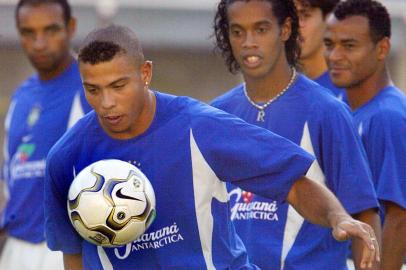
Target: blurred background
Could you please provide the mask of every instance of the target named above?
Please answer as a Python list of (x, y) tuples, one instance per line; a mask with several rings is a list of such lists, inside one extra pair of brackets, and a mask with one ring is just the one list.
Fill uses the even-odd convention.
[[(112, 22), (129, 26), (136, 32), (142, 41), (146, 57), (154, 62), (154, 72), (152, 88), (171, 93), (191, 96), (206, 102), (240, 82), (240, 75), (231, 75), (227, 70), (221, 57), (213, 52), (212, 26), (217, 0), (99, 0), (95, 1), (83, 0), (70, 0), (73, 10), (73, 15), (78, 19), (78, 27), (76, 36), (73, 42), (74, 50), (86, 34), (96, 26)], [(0, 0), (0, 141), (3, 137), (3, 121), (8, 105), (10, 96), (14, 90), (33, 70), (20, 47), (17, 33), (15, 28), (14, 11), (17, 0)], [(406, 0), (381, 0), (389, 9), (393, 19), (393, 46), (389, 62), (390, 69), (394, 80), (397, 85), (406, 90)]]

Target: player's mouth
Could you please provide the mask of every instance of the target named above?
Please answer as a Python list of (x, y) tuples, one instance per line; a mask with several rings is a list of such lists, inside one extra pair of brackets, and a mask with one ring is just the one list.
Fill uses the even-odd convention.
[(339, 66), (333, 66), (329, 68), (329, 70), (330, 74), (334, 76), (335, 75), (339, 75), (343, 73), (344, 72), (348, 71), (348, 68)]
[(32, 58), (33, 62), (37, 63), (39, 64), (48, 62), (50, 57), (46, 55), (34, 55)]
[(121, 115), (108, 115), (103, 117), (104, 121), (108, 123), (108, 124), (112, 126), (116, 126), (116, 125), (120, 124), (120, 123), (123, 118), (123, 116)]
[(247, 56), (243, 56), (243, 62), (244, 66), (250, 69), (253, 69), (259, 67), (262, 63), (262, 57), (261, 57), (257, 55), (245, 55)]

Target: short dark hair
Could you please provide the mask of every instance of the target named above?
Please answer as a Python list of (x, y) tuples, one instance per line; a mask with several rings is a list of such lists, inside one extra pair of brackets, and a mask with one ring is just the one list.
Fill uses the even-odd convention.
[(144, 61), (144, 57), (141, 45), (133, 31), (127, 27), (116, 25), (112, 25), (96, 29), (89, 33), (83, 42), (79, 50), (78, 62), (89, 63), (93, 65), (103, 62), (111, 61), (116, 55), (122, 54), (126, 54), (134, 58), (136, 64), (142, 64)]
[(45, 4), (55, 4), (53, 3), (60, 5), (63, 11), (63, 15), (65, 23), (66, 25), (71, 19), (71, 8), (67, 0), (20, 0), (17, 5), (15, 11), (15, 19), (18, 26), (18, 14), (21, 7), (26, 6), (37, 6)]
[(374, 43), (376, 43), (386, 37), (389, 38), (391, 37), (391, 19), (389, 14), (387, 10), (380, 2), (373, 0), (347, 0), (347, 1), (339, 3), (336, 7), (334, 11), (334, 16), (340, 21), (352, 16), (362, 16), (367, 18), (369, 25), (371, 38)]
[(303, 6), (308, 7), (317, 8), (321, 9), (324, 18), (325, 17), (332, 12), (335, 7), (340, 1), (341, 0), (298, 0)]
[[(280, 26), (285, 22), (287, 18), (291, 18), (291, 34), (285, 45), (286, 56), (289, 64), (293, 66), (297, 66), (297, 61), (300, 55), (300, 47), (299, 43), (300, 39), (299, 28), (299, 20), (293, 0), (263, 0), (271, 3), (273, 13), (276, 17)], [(217, 7), (217, 11), (214, 20), (214, 35), (216, 39), (215, 49), (219, 51), (224, 58), (230, 72), (236, 73), (240, 68), (233, 55), (229, 37), (229, 26), (227, 12), (227, 8), (233, 3), (239, 1), (248, 2), (252, 0), (221, 0)]]

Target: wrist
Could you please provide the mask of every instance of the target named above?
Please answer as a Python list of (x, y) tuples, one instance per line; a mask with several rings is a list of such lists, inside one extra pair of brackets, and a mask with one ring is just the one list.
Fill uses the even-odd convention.
[(339, 224), (345, 221), (349, 221), (352, 220), (352, 217), (348, 214), (344, 212), (336, 213), (332, 212), (334, 213), (330, 213), (327, 217), (328, 221), (328, 223), (332, 229), (333, 228), (334, 228)]

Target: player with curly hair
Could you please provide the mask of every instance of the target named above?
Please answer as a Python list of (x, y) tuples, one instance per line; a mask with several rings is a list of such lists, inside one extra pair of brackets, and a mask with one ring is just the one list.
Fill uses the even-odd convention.
[[(377, 211), (378, 205), (369, 170), (361, 144), (354, 127), (351, 115), (346, 106), (339, 101), (327, 90), (296, 71), (297, 62), (300, 56), (299, 18), (292, 0), (245, 1), (241, 0), (223, 0), (219, 3), (214, 25), (217, 47), (224, 57), (231, 72), (241, 71), (245, 82), (211, 102), (214, 106), (237, 116), (250, 123), (270, 130), (296, 143), (316, 156), (316, 161), (307, 173), (310, 178), (316, 179), (335, 194), (349, 213), (358, 219), (369, 223), (379, 236), (380, 231), (379, 218)], [(339, 243), (333, 237), (330, 230), (307, 222), (287, 202), (278, 202), (229, 184), (229, 193), (231, 200), (231, 216), (253, 262), (263, 269), (334, 269), (341, 270), (346, 269), (346, 255), (349, 243)], [(361, 265), (362, 243), (357, 242), (354, 254), (357, 265)], [(307, 199), (312, 200), (311, 193)]]

